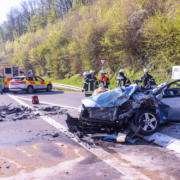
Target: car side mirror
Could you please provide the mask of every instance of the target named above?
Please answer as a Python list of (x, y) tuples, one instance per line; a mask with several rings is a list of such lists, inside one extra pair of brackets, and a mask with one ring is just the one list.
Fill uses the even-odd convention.
[(155, 96), (156, 100), (159, 100), (163, 99), (163, 93), (161, 93)]

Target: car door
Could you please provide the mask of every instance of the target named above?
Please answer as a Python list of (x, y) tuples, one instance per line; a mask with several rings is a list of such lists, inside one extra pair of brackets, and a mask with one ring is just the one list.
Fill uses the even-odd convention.
[(38, 89), (46, 89), (46, 83), (45, 85), (44, 80), (39, 77), (36, 77), (36, 83), (38, 87)]
[[(27, 77), (26, 80), (30, 83), (28, 85), (31, 84), (35, 90), (37, 88), (36, 85), (36, 81), (35, 77)], [(28, 87), (29, 86), (27, 86), (27, 87)]]
[(164, 117), (164, 121), (165, 120), (180, 121), (180, 82), (175, 82), (177, 83), (174, 83), (167, 87), (163, 92), (163, 99), (161, 101), (164, 105), (164, 106), (161, 111), (165, 111), (163, 112), (166, 113), (166, 117)]

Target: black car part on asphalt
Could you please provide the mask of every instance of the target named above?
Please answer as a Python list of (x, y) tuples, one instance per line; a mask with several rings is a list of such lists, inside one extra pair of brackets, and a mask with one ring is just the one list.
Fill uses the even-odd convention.
[(1, 122), (8, 121), (26, 120), (31, 120), (36, 119), (41, 116), (51, 116), (67, 114), (67, 109), (64, 109), (58, 106), (44, 107), (40, 107), (34, 106), (33, 108), (29, 108), (25, 106), (22, 106), (10, 107), (10, 105), (6, 106), (2, 106), (5, 108), (0, 109), (0, 118)]

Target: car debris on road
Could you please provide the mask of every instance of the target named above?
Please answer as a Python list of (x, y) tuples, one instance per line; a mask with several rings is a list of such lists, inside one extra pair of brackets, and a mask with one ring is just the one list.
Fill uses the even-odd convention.
[(31, 120), (36, 119), (41, 116), (45, 116), (60, 115), (66, 115), (66, 114), (68, 110), (66, 109), (64, 109), (58, 106), (46, 107), (38, 107), (34, 106), (33, 108), (29, 108), (24, 106), (18, 106), (12, 107), (4, 105), (2, 106), (0, 106), (0, 120), (1, 122), (6, 121), (10, 121), (23, 120), (28, 119), (26, 120)]

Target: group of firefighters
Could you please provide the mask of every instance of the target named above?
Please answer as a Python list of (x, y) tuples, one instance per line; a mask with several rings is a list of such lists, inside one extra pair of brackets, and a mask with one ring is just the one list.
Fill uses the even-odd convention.
[[(95, 76), (95, 72), (94, 70), (90, 70), (90, 74), (89, 72), (85, 72), (83, 73), (84, 79), (84, 83), (82, 92), (86, 93), (85, 94), (85, 97), (88, 97), (92, 95), (94, 91), (100, 87), (107, 88), (109, 87), (110, 83), (110, 81), (108, 77), (104, 75), (106, 74), (103, 69), (100, 72), (100, 76), (98, 80)], [(118, 78), (117, 76), (118, 87), (127, 86), (131, 84), (130, 80), (123, 74), (125, 74), (125, 70), (124, 69), (120, 69), (119, 74)], [(133, 83), (139, 82), (143, 82), (143, 86), (145, 87), (147, 86), (149, 81), (153, 81), (155, 84), (155, 81), (153, 77), (148, 73), (148, 69), (144, 69), (144, 74), (141, 78), (140, 80), (137, 80)]]

